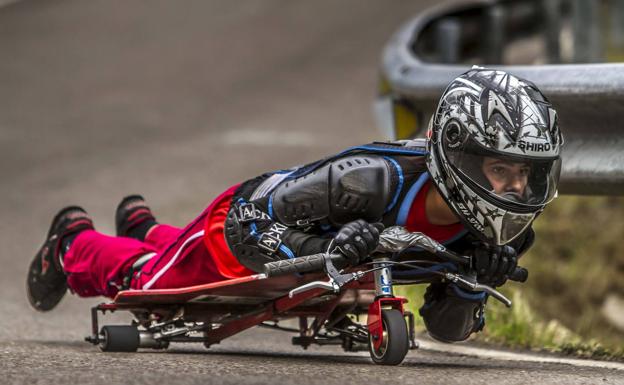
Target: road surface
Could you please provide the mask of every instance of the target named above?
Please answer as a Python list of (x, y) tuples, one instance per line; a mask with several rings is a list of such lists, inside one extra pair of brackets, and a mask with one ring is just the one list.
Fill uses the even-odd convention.
[[(77, 384), (199, 383), (203, 384), (316, 383), (437, 384), (516, 383), (602, 384), (624, 382), (624, 370), (478, 357), (471, 354), (441, 352), (432, 348), (410, 353), (402, 367), (374, 367), (365, 353), (345, 354), (334, 348), (302, 350), (289, 345), (289, 336), (253, 329), (208, 351), (200, 346), (173, 346), (167, 353), (104, 354), (81, 340), (89, 330), (89, 307), (101, 299), (84, 300), (69, 295), (55, 311), (44, 314), (34, 312), (27, 304), (24, 285), (27, 266), (43, 239), (53, 213), (66, 204), (81, 204), (93, 215), (98, 230), (113, 232), (113, 211), (119, 199), (127, 193), (144, 193), (161, 221), (181, 225), (193, 218), (214, 196), (231, 185), (263, 171), (300, 164), (349, 146), (377, 138), (371, 111), (380, 49), (399, 24), (434, 1), (299, 1), (286, 0), (240, 1), (159, 1), (50, 0), (17, 2), (0, 8), (0, 164), (1, 185), (0, 258), (0, 383)], [(120, 314), (110, 322), (126, 321)]]

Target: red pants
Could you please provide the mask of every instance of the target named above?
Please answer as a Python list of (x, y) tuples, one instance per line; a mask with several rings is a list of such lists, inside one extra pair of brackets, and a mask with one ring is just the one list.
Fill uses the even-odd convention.
[(232, 195), (237, 186), (233, 186), (217, 198), (207, 209), (188, 225), (182, 229), (163, 224), (159, 224), (150, 231), (144, 242), (124, 237), (111, 237), (92, 230), (84, 231), (77, 236), (63, 260), (69, 288), (80, 296), (101, 296), (113, 297), (119, 291), (124, 277), (138, 258), (151, 253), (156, 253), (133, 278), (130, 285), (132, 289), (157, 289), (185, 287), (213, 282), (253, 273), (239, 265), (229, 250), (223, 236), (223, 223), (229, 207)]

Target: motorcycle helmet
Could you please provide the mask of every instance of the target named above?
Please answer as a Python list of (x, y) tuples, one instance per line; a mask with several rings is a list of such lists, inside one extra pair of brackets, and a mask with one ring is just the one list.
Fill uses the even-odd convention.
[(534, 84), (503, 71), (474, 67), (451, 82), (442, 95), (434, 115), (429, 123), (427, 165), (433, 181), (443, 198), (468, 229), (480, 239), (490, 244), (502, 245), (507, 244), (523, 232), (550, 201), (556, 197), (561, 165), (560, 153), (563, 140), (558, 125), (556, 112), (551, 104)]

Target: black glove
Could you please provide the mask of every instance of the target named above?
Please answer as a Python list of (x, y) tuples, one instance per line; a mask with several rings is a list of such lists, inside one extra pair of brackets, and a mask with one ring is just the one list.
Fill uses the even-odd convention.
[(379, 241), (379, 234), (384, 228), (383, 224), (379, 223), (370, 224), (365, 221), (360, 219), (346, 224), (338, 231), (334, 238), (334, 244), (347, 259), (351, 266), (355, 266), (359, 264), (373, 252), (377, 246)]
[(482, 283), (490, 285), (494, 287), (502, 286), (513, 273), (517, 266), (518, 259), (516, 250), (509, 246), (492, 246), (484, 244), (474, 250), (474, 264), (477, 274), (477, 280)]

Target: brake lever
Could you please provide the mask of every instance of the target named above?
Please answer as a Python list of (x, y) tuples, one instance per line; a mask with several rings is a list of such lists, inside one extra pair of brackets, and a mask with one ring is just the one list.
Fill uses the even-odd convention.
[(334, 265), (329, 253), (324, 254), (325, 265), (325, 269), (329, 279), (327, 282), (323, 281), (313, 281), (293, 289), (289, 293), (289, 298), (292, 298), (296, 295), (316, 288), (333, 291), (334, 293), (338, 293), (342, 286), (352, 281), (362, 278), (365, 274), (361, 271), (359, 271), (346, 274), (340, 274), (340, 272)]
[(347, 274), (342, 274), (337, 277), (337, 279), (331, 277), (327, 282), (323, 281), (313, 281), (293, 289), (289, 293), (289, 298), (293, 298), (295, 295), (317, 288), (333, 291), (334, 293), (338, 293), (340, 291), (341, 287), (348, 283), (361, 278), (365, 275), (363, 271), (358, 271)]
[(486, 292), (509, 308), (512, 306), (512, 301), (510, 300), (501, 293), (495, 289), (487, 285), (481, 284), (475, 281), (474, 282), (466, 279), (463, 276), (447, 272), (444, 274), (445, 278), (463, 288), (475, 292)]
[(334, 292), (339, 291), (340, 287), (331, 278), (328, 282), (320, 281), (316, 281), (310, 282), (289, 291), (289, 298), (293, 298), (296, 295), (310, 290), (319, 288), (320, 289), (330, 290)]

